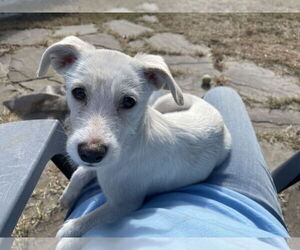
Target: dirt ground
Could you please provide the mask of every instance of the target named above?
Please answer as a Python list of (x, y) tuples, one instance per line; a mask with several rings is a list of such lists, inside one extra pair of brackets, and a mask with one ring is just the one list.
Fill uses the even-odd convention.
[[(244, 59), (252, 61), (259, 65), (274, 71), (279, 75), (296, 77), (300, 86), (300, 14), (176, 14), (156, 14), (159, 22), (146, 24), (157, 32), (170, 32), (183, 35), (191, 42), (197, 44), (203, 44), (211, 49), (215, 67), (222, 71), (226, 58)], [(58, 200), (67, 182), (66, 178), (50, 162), (24, 211), (13, 234), (17, 237), (49, 237), (54, 236), (58, 228), (62, 223), (66, 211), (60, 208)], [(39, 28), (53, 29), (57, 26), (93, 23), (101, 29), (103, 23), (110, 20), (119, 19), (126, 19), (133, 22), (137, 22), (143, 14), (63, 14), (55, 15), (46, 14), (42, 15), (28, 15), (18, 18), (12, 18), (1, 21), (0, 30)], [(298, 184), (280, 195), (284, 214), (290, 231), (293, 236), (300, 236), (298, 229), (300, 221), (300, 214), (294, 214), (299, 211), (300, 191), (300, 185)], [(300, 150), (299, 127), (289, 135), (283, 134), (280, 129), (262, 133), (258, 131), (259, 142), (265, 141), (269, 143), (279, 142), (294, 150)], [(281, 110), (290, 109), (300, 112), (300, 99), (299, 95), (293, 99), (282, 100), (276, 98), (265, 103), (268, 108)], [(137, 50), (128, 46), (129, 39), (118, 37), (124, 51), (133, 55)], [(0, 123), (19, 119), (12, 114), (6, 113), (0, 116)], [(161, 51), (156, 51), (151, 47), (143, 46), (139, 51), (157, 53), (164, 53)], [(16, 49), (19, 49), (13, 46), (0, 48), (0, 55)], [(256, 105), (255, 100), (245, 99), (247, 106)], [(220, 78), (217, 85), (226, 85), (226, 79)], [(296, 219), (299, 224), (292, 223)]]

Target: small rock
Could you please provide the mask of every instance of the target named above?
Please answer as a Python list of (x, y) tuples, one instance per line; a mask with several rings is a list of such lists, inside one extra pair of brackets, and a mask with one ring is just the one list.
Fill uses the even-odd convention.
[(208, 89), (211, 87), (211, 83), (210, 85), (212, 79), (210, 75), (206, 74), (202, 77), (202, 86), (200, 86), (204, 89)]
[(122, 50), (120, 43), (116, 38), (111, 35), (103, 33), (99, 33), (99, 34), (88, 35), (82, 36), (80, 38), (85, 41), (92, 44), (97, 47), (108, 48), (106, 49)]
[(99, 30), (98, 29), (94, 24), (88, 24), (84, 25), (79, 25), (63, 26), (59, 27), (59, 29), (54, 32), (54, 36), (62, 36), (79, 35), (83, 35), (95, 33)]
[(46, 29), (30, 29), (28, 30), (11, 30), (0, 33), (0, 44), (20, 45), (21, 46), (28, 45), (32, 45), (36, 44), (45, 43), (49, 38), (51, 31)]
[(154, 31), (150, 28), (140, 25), (130, 22), (126, 20), (115, 20), (105, 23), (105, 27), (106, 26), (112, 31), (120, 36), (127, 38), (133, 38), (148, 32), (152, 32)]

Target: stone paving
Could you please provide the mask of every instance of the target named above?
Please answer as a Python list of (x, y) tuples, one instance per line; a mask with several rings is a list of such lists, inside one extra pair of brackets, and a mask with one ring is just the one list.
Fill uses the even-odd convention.
[(112, 1), (108, 0), (69, 0), (65, 1), (55, 0), (2, 0), (0, 3), (0, 9), (6, 12), (131, 12), (199, 12), (204, 13), (211, 12), (215, 13), (216, 12), (265, 12), (300, 12), (300, 5), (298, 0), (274, 0), (270, 1), (252, 0), (239, 0), (239, 4), (237, 4), (236, 0), (212, 0), (208, 1), (202, 0), (166, 0), (162, 1), (158, 0), (116, 0)]
[[(41, 55), (48, 45), (68, 35), (77, 35), (82, 39), (94, 44), (98, 48), (113, 49), (126, 52), (126, 50), (156, 53), (162, 55), (169, 66), (176, 80), (184, 91), (201, 96), (207, 91), (201, 87), (203, 75), (209, 75), (212, 79), (212, 86), (221, 85), (231, 86), (241, 94), (246, 103), (251, 118), (258, 134), (278, 132), (282, 133), (287, 130), (300, 129), (300, 122), (299, 107), (290, 106), (284, 109), (274, 108), (268, 104), (271, 97), (280, 100), (299, 97), (300, 90), (299, 79), (292, 77), (283, 77), (268, 69), (263, 68), (249, 61), (238, 61), (233, 58), (226, 58), (221, 71), (217, 69), (210, 49), (202, 44), (191, 44), (183, 35), (166, 32), (157, 33), (150, 24), (159, 22), (156, 16), (144, 15), (140, 20), (141, 22), (133, 23), (127, 20), (115, 20), (104, 23), (102, 27), (98, 27), (93, 24), (83, 25), (62, 26), (51, 29), (10, 30), (0, 32), (0, 113), (5, 109), (4, 103), (23, 118), (41, 118), (51, 117), (63, 119), (65, 106), (65, 101), (63, 97), (51, 92), (47, 86), (51, 86), (59, 91), (63, 86), (62, 78), (56, 75), (51, 69), (45, 78), (36, 79), (36, 72)], [(292, 155), (296, 149), (281, 141), (275, 141), (271, 143), (262, 136), (258, 136), (270, 169), (273, 169)], [(287, 221), (292, 224), (291, 228), (298, 230), (298, 234), (294, 231), (299, 236), (300, 226), (294, 226), (293, 221), (293, 214), (286, 214)], [(42, 110), (29, 108), (42, 103), (44, 97), (48, 104)], [(299, 193), (293, 191), (290, 195), (289, 200), (299, 198)], [(299, 199), (297, 200), (298, 207), (296, 213), (300, 213)], [(55, 105), (56, 109), (51, 106), (51, 101)]]
[(132, 38), (140, 36), (145, 33), (150, 33), (154, 31), (150, 28), (140, 25), (130, 22), (126, 20), (114, 20), (103, 24), (108, 27), (110, 31), (124, 38)]

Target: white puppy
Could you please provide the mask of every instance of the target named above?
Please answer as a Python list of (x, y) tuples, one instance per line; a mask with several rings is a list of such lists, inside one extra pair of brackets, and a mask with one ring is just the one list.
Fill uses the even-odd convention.
[[(67, 100), (70, 111), (70, 120), (73, 132), (67, 142), (67, 150), (72, 159), (81, 166), (74, 174), (62, 197), (62, 203), (66, 206), (70, 206), (84, 185), (96, 175), (107, 201), (104, 205), (87, 215), (80, 218), (67, 221), (56, 235), (59, 237), (74, 237), (82, 235), (94, 226), (113, 222), (141, 206), (145, 197), (157, 193), (170, 191), (177, 188), (197, 183), (207, 178), (214, 168), (225, 159), (230, 149), (231, 138), (218, 111), (204, 100), (188, 94), (183, 95), (179, 87), (174, 80), (162, 57), (151, 55), (141, 54), (131, 57), (120, 52), (103, 49), (97, 49), (72, 35), (49, 47), (43, 54), (37, 76), (43, 76), (51, 63), (55, 70), (65, 78), (67, 93)], [(151, 108), (147, 103), (151, 93), (165, 86), (171, 91), (171, 95), (162, 96)]]

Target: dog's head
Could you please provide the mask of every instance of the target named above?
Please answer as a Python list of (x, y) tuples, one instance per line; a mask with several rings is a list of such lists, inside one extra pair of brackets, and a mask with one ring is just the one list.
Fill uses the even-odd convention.
[(163, 59), (159, 56), (138, 54), (134, 58), (117, 51), (102, 49), (98, 49), (74, 36), (70, 36), (46, 49), (42, 57), (38, 71), (38, 77), (44, 76), (50, 64), (60, 74), (64, 77), (66, 84), (67, 100), (70, 111), (70, 120), (73, 132), (67, 142), (67, 150), (73, 160), (82, 166), (100, 166), (105, 163), (113, 162), (126, 144), (129, 139), (134, 137), (142, 124), (148, 101), (152, 92), (166, 85), (170, 90), (177, 105), (183, 105), (183, 97), (180, 89), (176, 83)]

